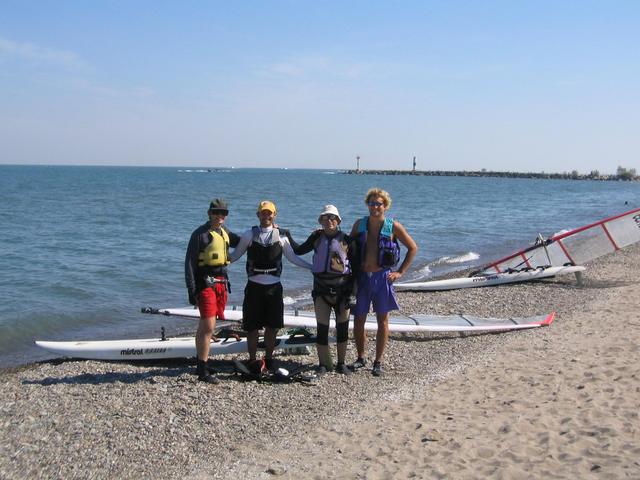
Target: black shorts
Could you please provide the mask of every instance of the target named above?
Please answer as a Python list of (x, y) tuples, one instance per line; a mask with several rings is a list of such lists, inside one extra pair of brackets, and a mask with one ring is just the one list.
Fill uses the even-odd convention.
[(283, 317), (284, 312), (282, 283), (278, 283), (269, 285), (265, 285), (250, 281), (248, 281), (244, 291), (243, 312), (243, 329), (247, 331), (258, 330), (264, 327), (268, 327), (274, 329), (279, 329), (284, 326)]

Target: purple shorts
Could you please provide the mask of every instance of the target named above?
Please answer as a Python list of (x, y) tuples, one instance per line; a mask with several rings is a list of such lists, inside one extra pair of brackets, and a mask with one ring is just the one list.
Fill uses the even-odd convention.
[(356, 306), (350, 311), (354, 315), (365, 315), (369, 313), (369, 307), (373, 302), (373, 311), (376, 313), (386, 313), (390, 311), (399, 309), (395, 292), (392, 284), (388, 282), (387, 277), (390, 271), (388, 268), (377, 272), (361, 272), (358, 277), (357, 284)]

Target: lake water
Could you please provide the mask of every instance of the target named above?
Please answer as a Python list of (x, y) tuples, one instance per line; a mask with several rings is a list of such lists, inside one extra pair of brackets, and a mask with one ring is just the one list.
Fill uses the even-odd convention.
[[(315, 227), (322, 206), (331, 202), (339, 208), (347, 232), (355, 219), (367, 214), (363, 196), (370, 187), (380, 187), (391, 193), (393, 204), (389, 214), (400, 220), (421, 248), (407, 280), (436, 276), (450, 270), (479, 265), (530, 244), (539, 232), (547, 236), (638, 207), (640, 203), (640, 183), (493, 178), (350, 175), (324, 170), (139, 168), (131, 167), (0, 166), (0, 254), (2, 258), (0, 276), (0, 366), (14, 365), (51, 357), (33, 346), (33, 340), (130, 338), (156, 336), (164, 325), (170, 335), (195, 329), (195, 321), (139, 314), (142, 306), (168, 307), (188, 304), (184, 280), (184, 256), (190, 233), (205, 221), (209, 200), (222, 195), (230, 204), (229, 228), (239, 234), (256, 223), (255, 209), (259, 200), (270, 199), (277, 204), (279, 226), (290, 229), (295, 239), (302, 242)], [(287, 305), (295, 306), (310, 301), (311, 273), (285, 262), (283, 281)], [(230, 266), (231, 304), (241, 304), (246, 277), (243, 260)]]

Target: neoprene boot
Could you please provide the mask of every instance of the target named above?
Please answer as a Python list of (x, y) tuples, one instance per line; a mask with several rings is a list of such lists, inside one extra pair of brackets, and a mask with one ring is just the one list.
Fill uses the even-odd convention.
[(219, 384), (219, 379), (215, 375), (211, 375), (209, 371), (207, 366), (207, 362), (199, 359), (197, 361), (197, 370), (198, 380), (201, 381), (212, 384)]

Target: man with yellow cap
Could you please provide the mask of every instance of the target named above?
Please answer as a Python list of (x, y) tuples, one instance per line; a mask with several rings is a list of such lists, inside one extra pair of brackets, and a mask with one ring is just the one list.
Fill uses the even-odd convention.
[(243, 327), (248, 333), (248, 350), (250, 363), (256, 361), (259, 329), (264, 328), (265, 352), (266, 367), (270, 370), (274, 369), (272, 357), (278, 330), (284, 326), (283, 320), (284, 310), (282, 285), (280, 281), (283, 254), (293, 264), (310, 270), (312, 265), (294, 254), (289, 240), (287, 231), (274, 227), (274, 221), (277, 215), (277, 210), (273, 201), (265, 200), (259, 203), (256, 214), (261, 225), (251, 228), (242, 235), (237, 246), (231, 255), (231, 262), (238, 260), (246, 251), (247, 255), (246, 269), (248, 277), (243, 304)]

